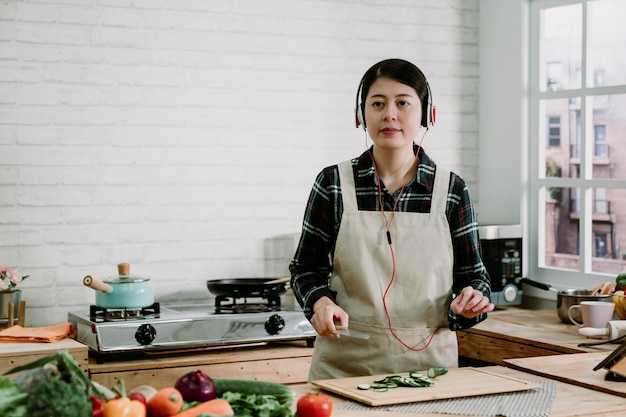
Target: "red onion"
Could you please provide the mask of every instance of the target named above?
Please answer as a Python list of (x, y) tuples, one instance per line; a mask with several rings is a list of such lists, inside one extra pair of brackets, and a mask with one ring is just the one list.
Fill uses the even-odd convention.
[(203, 402), (214, 399), (217, 395), (214, 384), (211, 378), (199, 370), (195, 371), (191, 371), (185, 374), (178, 379), (175, 385), (175, 387), (181, 394), (186, 402), (192, 402), (196, 401)]

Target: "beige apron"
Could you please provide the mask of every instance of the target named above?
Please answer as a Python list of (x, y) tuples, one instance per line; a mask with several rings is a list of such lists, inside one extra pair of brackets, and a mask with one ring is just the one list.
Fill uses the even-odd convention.
[(349, 314), (349, 328), (370, 335), (368, 340), (342, 336), (337, 338), (317, 336), (308, 381), (324, 379), (424, 370), (432, 366), (458, 367), (458, 351), (456, 335), (448, 329), (447, 313), (450, 301), (453, 276), (453, 252), (449, 227), (445, 213), (450, 173), (438, 167), (436, 174), (430, 213), (396, 212), (391, 227), (391, 234), (396, 260), (396, 275), (387, 296), (387, 307), (394, 332), (405, 343), (415, 349), (424, 348), (434, 331), (440, 327), (427, 348), (417, 352), (406, 348), (390, 332), (383, 304), (383, 295), (392, 275), (392, 258), (386, 235), (384, 220), (381, 211), (358, 211), (352, 165), (348, 160), (338, 165), (344, 210), (336, 243), (333, 273), (330, 280), (330, 287), (337, 292), (336, 302)]

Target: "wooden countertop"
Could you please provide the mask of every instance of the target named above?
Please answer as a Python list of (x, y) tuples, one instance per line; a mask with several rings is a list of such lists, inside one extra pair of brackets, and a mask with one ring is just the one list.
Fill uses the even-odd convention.
[(578, 334), (578, 327), (572, 324), (563, 323), (558, 317), (556, 309), (542, 310), (532, 310), (515, 307), (507, 307), (488, 314), (488, 319), (472, 328), (457, 333), (460, 356), (495, 364), (504, 364), (505, 359), (525, 357), (533, 357), (558, 354), (567, 354), (604, 351), (608, 352), (614, 350), (617, 345), (613, 344), (600, 345), (595, 347), (578, 347), (579, 343), (591, 342), (603, 340), (590, 339)]
[[(578, 386), (556, 381), (556, 393), (549, 417), (571, 417), (575, 416), (600, 417), (614, 417), (626, 415), (626, 403), (622, 397), (601, 392), (594, 391)], [(365, 416), (380, 417), (435, 417), (454, 416), (450, 414), (430, 413), (409, 413), (390, 411), (369, 411), (340, 409), (341, 404), (346, 400), (333, 394), (329, 394), (333, 399), (333, 417), (361, 417)], [(484, 368), (492, 372), (517, 378), (524, 378), (536, 380), (546, 379), (539, 376), (532, 376), (524, 372), (499, 366), (491, 366)], [(314, 386), (307, 384), (291, 385), (296, 394), (296, 400), (307, 393), (314, 391)], [(456, 417), (463, 416), (456, 414)]]
[(301, 357), (311, 357), (313, 348), (307, 347), (305, 341), (288, 342), (271, 344), (259, 346), (252, 345), (184, 353), (171, 352), (166, 354), (148, 354), (144, 356), (130, 359), (106, 360), (102, 363), (98, 363), (95, 356), (90, 356), (89, 367), (92, 372), (98, 373), (99, 370), (104, 369), (108, 372), (114, 371), (143, 370), (147, 369), (181, 367), (194, 365), (200, 362), (207, 364), (240, 363), (238, 362)]
[(53, 354), (61, 350), (65, 350), (75, 358), (80, 367), (87, 372), (88, 368), (88, 347), (70, 338), (66, 338), (57, 342), (51, 343), (0, 343), (0, 375), (6, 371), (15, 367), (27, 364), (38, 358)]
[(306, 341), (293, 341), (253, 346), (181, 353), (171, 353), (159, 355), (146, 355), (142, 357), (127, 359), (113, 358), (100, 363), (92, 353), (89, 359), (89, 372), (92, 379), (107, 386), (113, 386), (118, 379), (124, 379), (128, 387), (141, 385), (147, 382), (158, 388), (168, 386), (185, 372), (200, 369), (211, 376), (226, 378), (239, 378), (286, 383), (301, 383), (307, 380), (313, 348), (307, 346)]

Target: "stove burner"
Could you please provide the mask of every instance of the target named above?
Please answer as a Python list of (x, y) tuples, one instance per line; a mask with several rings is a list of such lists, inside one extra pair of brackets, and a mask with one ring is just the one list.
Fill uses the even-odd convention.
[(281, 311), (281, 303), (279, 295), (270, 295), (262, 298), (263, 301), (253, 303), (249, 303), (247, 298), (243, 298), (243, 303), (237, 303), (242, 299), (238, 297), (231, 297), (223, 295), (219, 295), (215, 297), (215, 314), (228, 314), (251, 313), (277, 311)]
[(160, 304), (156, 301), (153, 305), (138, 309), (127, 309), (129, 308), (112, 309), (102, 308), (95, 305), (90, 305), (90, 319), (95, 322), (116, 321), (137, 320), (149, 318), (158, 318), (160, 315)]

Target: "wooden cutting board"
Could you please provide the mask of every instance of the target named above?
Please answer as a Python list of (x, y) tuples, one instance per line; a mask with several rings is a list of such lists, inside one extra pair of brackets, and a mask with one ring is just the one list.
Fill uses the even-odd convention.
[(526, 358), (508, 359), (504, 360), (505, 364), (509, 367), (556, 380), (611, 394), (626, 397), (626, 382), (622, 381), (609, 381), (605, 379), (607, 372), (604, 368), (597, 371), (593, 371), (594, 367), (610, 354), (610, 352), (599, 352), (597, 353), (583, 353)]
[[(373, 390), (360, 390), (356, 387), (360, 384), (371, 384), (377, 379), (381, 379), (389, 375), (368, 376), (312, 381), (313, 384), (338, 395), (372, 406), (389, 405), (482, 395), (520, 391), (540, 388), (540, 385), (512, 377), (497, 374), (478, 368), (465, 367), (449, 369), (449, 373), (434, 378), (435, 385), (428, 387), (403, 387), (393, 388), (383, 392), (377, 392)], [(425, 376), (427, 372), (422, 372)]]

